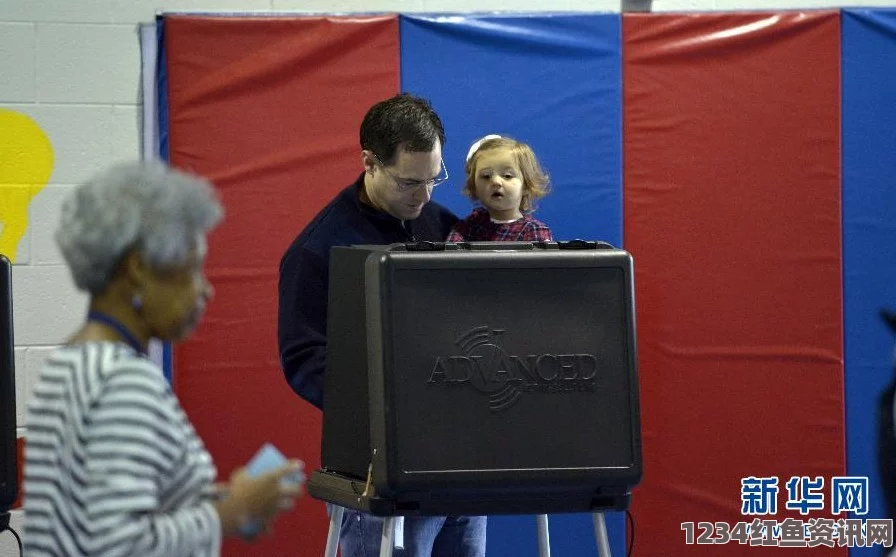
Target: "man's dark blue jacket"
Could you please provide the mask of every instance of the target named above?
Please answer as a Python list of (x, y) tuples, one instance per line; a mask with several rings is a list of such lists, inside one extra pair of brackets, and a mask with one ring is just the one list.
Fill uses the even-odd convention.
[(387, 213), (379, 211), (361, 202), (359, 195), (363, 186), (363, 173), (354, 183), (346, 188), (324, 208), (317, 215), (292, 243), (281, 260), (279, 283), (278, 336), (281, 366), (288, 382), (295, 392), (318, 408), (322, 408), (325, 361), (329, 266), (330, 247), (363, 244), (387, 244), (412, 241), (444, 241), (458, 217), (434, 202), (427, 203), (417, 219), (403, 222)]

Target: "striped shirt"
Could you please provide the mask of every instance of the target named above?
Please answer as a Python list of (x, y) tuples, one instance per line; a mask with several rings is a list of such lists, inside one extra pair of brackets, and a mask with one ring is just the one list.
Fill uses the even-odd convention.
[(221, 529), (218, 515), (210, 501), (217, 469), (158, 367), (122, 343), (91, 341), (60, 348), (45, 362), (28, 406), (24, 488), (26, 521), (25, 553), (30, 556), (187, 556), (208, 557), (220, 555)]

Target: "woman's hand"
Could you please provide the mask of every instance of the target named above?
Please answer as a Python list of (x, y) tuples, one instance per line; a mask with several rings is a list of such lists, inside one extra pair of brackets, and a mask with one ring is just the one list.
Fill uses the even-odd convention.
[(254, 478), (248, 476), (245, 468), (237, 469), (231, 476), (229, 485), (225, 488), (229, 494), (215, 505), (220, 517), (223, 534), (228, 535), (238, 534), (240, 527), (250, 521), (259, 520), (267, 527), (278, 512), (292, 508), (296, 498), (302, 494), (302, 485), (295, 479), (302, 474), (303, 464), (300, 460), (291, 460), (281, 467)]

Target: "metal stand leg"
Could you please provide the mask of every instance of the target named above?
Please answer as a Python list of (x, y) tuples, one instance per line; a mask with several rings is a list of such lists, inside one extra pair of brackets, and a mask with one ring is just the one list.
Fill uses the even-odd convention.
[(395, 517), (389, 516), (391, 517), (386, 517), (383, 523), (383, 527), (379, 557), (391, 557), (393, 552), (394, 545), (395, 523)]
[(397, 549), (404, 549), (404, 524), (405, 518), (402, 516), (396, 516), (395, 519), (394, 547)]
[(324, 557), (336, 557), (339, 537), (344, 511), (343, 507), (334, 504), (331, 508), (330, 522)]
[(607, 530), (603, 513), (592, 513), (598, 552), (599, 557), (611, 557), (611, 553), (608, 538)]
[(548, 516), (545, 514), (536, 515), (538, 538), (538, 553), (539, 557), (550, 557), (550, 541), (548, 520)]

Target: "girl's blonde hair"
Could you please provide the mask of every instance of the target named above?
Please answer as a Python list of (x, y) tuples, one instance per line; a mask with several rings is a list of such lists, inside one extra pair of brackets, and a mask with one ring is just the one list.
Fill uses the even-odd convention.
[(477, 201), (475, 182), (475, 171), (477, 162), (480, 155), (489, 151), (501, 149), (507, 149), (511, 151), (521, 171), (523, 182), (523, 189), (520, 210), (524, 212), (531, 212), (535, 210), (535, 201), (545, 196), (549, 191), (549, 176), (541, 167), (532, 149), (528, 144), (506, 137), (492, 137), (481, 141), (478, 147), (470, 155), (465, 164), (466, 180), (462, 192), (473, 201)]

